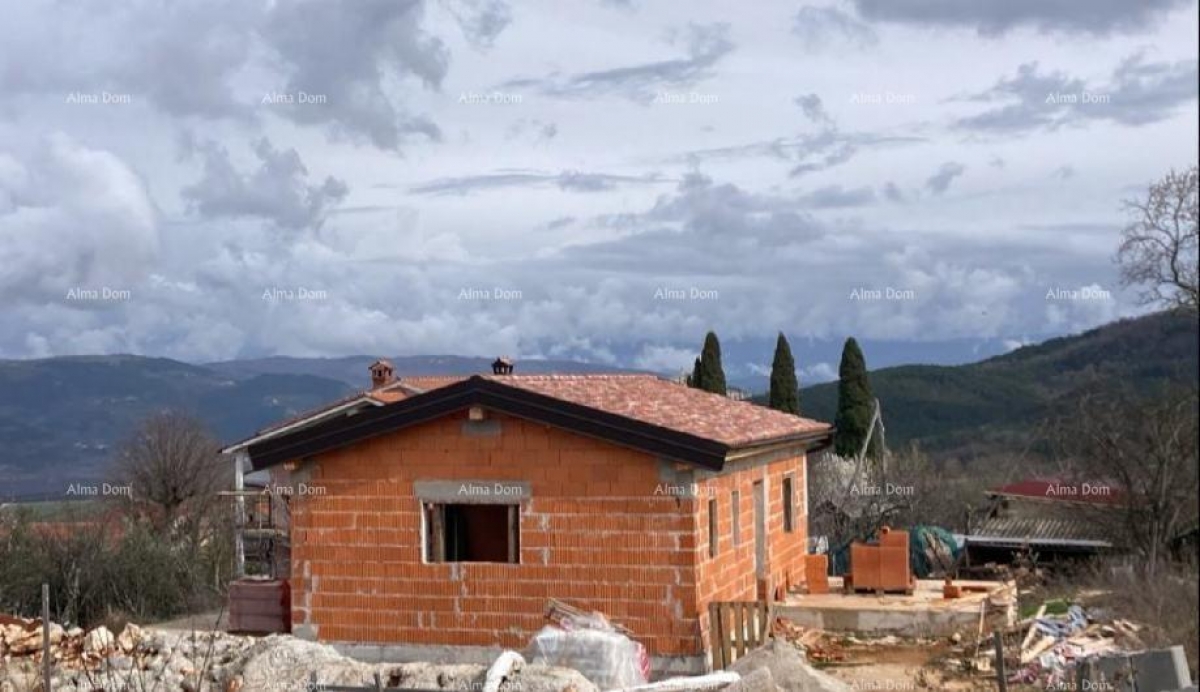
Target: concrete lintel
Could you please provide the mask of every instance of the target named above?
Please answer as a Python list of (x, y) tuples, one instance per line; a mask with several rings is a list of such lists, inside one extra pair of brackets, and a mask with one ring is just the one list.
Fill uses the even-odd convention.
[(414, 482), (414, 494), (420, 501), (459, 504), (469, 503), (504, 504), (516, 504), (532, 498), (531, 482), (525, 481), (473, 479), (448, 481), (434, 480), (419, 480)]

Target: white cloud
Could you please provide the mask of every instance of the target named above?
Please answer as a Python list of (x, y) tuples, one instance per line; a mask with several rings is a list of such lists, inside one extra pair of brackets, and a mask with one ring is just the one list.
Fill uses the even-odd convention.
[[(0, 289), (13, 301), (64, 300), (71, 289), (123, 291), (135, 288), (158, 257), (160, 241), (157, 211), (140, 176), (112, 152), (85, 147), (63, 133), (47, 139), (25, 165), (8, 156), (0, 159), (0, 220)], [(96, 305), (96, 301), (80, 300), (73, 303), (83, 310)]]

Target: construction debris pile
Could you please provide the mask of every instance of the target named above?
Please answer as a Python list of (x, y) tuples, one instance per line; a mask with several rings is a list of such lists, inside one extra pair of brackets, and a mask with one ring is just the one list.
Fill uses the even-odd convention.
[[(377, 673), (387, 687), (458, 690), (482, 690), (489, 674), (489, 666), (465, 664), (441, 665), (427, 663), (371, 664), (344, 657), (331, 646), (299, 640), (287, 635), (274, 635), (263, 638), (232, 635), (221, 632), (166, 631), (127, 625), (116, 635), (103, 626), (87, 631), (50, 624), (53, 665), (52, 690), (65, 692), (102, 689), (108, 692), (140, 692), (147, 690), (202, 692), (249, 692), (255, 690), (304, 690), (310, 687), (310, 674), (318, 672), (320, 685), (368, 685)], [(0, 691), (42, 689), (42, 622), (0, 615)], [(493, 692), (599, 692), (597, 687), (576, 670), (538, 665), (526, 665), (520, 660)]]
[(613, 624), (603, 614), (596, 612), (588, 613), (556, 600), (550, 600), (545, 617), (550, 623), (534, 636), (529, 646), (528, 657), (535, 664), (571, 668), (579, 671), (602, 689), (623, 689), (645, 684), (649, 676), (649, 657), (644, 646), (630, 638), (628, 630)]
[(840, 645), (823, 630), (803, 627), (783, 618), (775, 618), (771, 628), (772, 636), (776, 638), (790, 643), (802, 649), (809, 660), (815, 663), (824, 664), (844, 661), (846, 656)]
[(1073, 670), (1080, 662), (1110, 653), (1145, 649), (1145, 645), (1138, 636), (1141, 626), (1120, 618), (1104, 624), (1090, 619), (1080, 606), (1072, 605), (1064, 615), (1044, 616), (1044, 605), (1032, 620), (1021, 644), (1019, 658), (1019, 666), (1009, 677), (1009, 682), (1053, 686), (1062, 686), (1070, 682)]

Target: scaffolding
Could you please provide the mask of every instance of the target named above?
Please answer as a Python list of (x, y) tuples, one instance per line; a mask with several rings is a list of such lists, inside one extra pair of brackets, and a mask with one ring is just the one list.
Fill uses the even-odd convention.
[(287, 579), (290, 571), (290, 517), (288, 497), (272, 491), (268, 488), (224, 491), (218, 494), (232, 499), (235, 537), (239, 550), (237, 576), (264, 577), (272, 579)]

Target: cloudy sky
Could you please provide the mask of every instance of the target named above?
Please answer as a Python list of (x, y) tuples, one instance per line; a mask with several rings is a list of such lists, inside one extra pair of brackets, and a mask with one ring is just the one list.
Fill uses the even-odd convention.
[(707, 328), (732, 341), (769, 343), (780, 329), (796, 340), (838, 343), (847, 335), (894, 345), (986, 340), (1010, 346), (1089, 327), (1141, 310), (1119, 285), (1111, 259), (1127, 200), (1172, 168), (1197, 159), (1197, 7), (1194, 0), (853, 0), (839, 3), (493, 0), (126, 1), (116, 6), (36, 0), (6, 5), (0, 39), (0, 358), (127, 352), (201, 361), (269, 355), (460, 354), (570, 357), (667, 370), (687, 365)]

